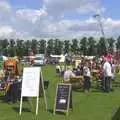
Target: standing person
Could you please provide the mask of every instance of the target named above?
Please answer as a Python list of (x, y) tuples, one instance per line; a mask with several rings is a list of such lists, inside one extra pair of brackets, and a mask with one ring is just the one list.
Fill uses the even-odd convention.
[(101, 63), (99, 71), (99, 78), (101, 81), (101, 89), (104, 90), (104, 74), (103, 67), (103, 63)]
[(91, 79), (91, 74), (90, 69), (88, 65), (88, 63), (86, 63), (83, 69), (84, 81), (84, 91), (88, 90), (86, 91), (89, 92), (90, 92), (91, 84), (90, 77)]
[(56, 66), (56, 73), (60, 74), (61, 72), (61, 68), (59, 64), (57, 65)]
[(109, 61), (108, 62), (108, 58), (107, 60), (105, 57), (103, 66), (104, 76), (104, 88), (105, 92), (110, 92), (111, 88), (111, 84), (112, 80), (111, 82), (112, 72), (112, 67)]
[(115, 61), (113, 60), (111, 64), (111, 69), (112, 67), (111, 71), (112, 75), (111, 76), (110, 89), (112, 91), (113, 91), (112, 84), (113, 81), (115, 81), (116, 73), (115, 75), (115, 70), (116, 64), (115, 66)]
[(116, 80), (115, 79), (115, 70), (116, 64), (115, 66), (115, 61), (112, 61), (112, 81)]

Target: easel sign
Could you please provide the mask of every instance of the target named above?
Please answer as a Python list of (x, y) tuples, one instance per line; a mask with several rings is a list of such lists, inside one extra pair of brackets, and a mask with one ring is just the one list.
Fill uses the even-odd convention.
[[(44, 93), (45, 102), (46, 104), (46, 100), (44, 88), (42, 75), (41, 68), (39, 67), (26, 67), (25, 69), (24, 67), (23, 75), (22, 86), (21, 97), (20, 106), (20, 110), (19, 114), (21, 115), (22, 109), (22, 105), (23, 97), (34, 97), (38, 98), (36, 100), (36, 115), (38, 114), (38, 110), (39, 94), (39, 88), (40, 82), (42, 85)], [(40, 81), (41, 78), (41, 82)]]
[(72, 95), (71, 88), (71, 84), (67, 84), (59, 83), (57, 86), (56, 91), (56, 95), (55, 99), (54, 110), (53, 114), (55, 115), (56, 111), (62, 112), (66, 112), (66, 116), (67, 114), (68, 116), (69, 108), (72, 108)]

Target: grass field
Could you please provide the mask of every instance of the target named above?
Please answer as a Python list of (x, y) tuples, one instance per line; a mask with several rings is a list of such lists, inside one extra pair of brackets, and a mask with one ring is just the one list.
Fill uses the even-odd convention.
[[(49, 80), (50, 82), (49, 88), (46, 91), (47, 100), (48, 104), (48, 111), (45, 111), (45, 107), (44, 103), (43, 98), (40, 98), (39, 113), (37, 117), (35, 117), (35, 110), (34, 99), (32, 99), (32, 102), (24, 102), (23, 105), (23, 111), (21, 117), (20, 117), (18, 113), (19, 111), (19, 103), (13, 104), (4, 103), (2, 99), (2, 95), (1, 94), (0, 101), (0, 120), (44, 120), (120, 120), (120, 77), (119, 79), (120, 76), (118, 75), (116, 80), (113, 86), (114, 86), (114, 91), (110, 93), (104, 93), (95, 88), (94, 87), (89, 95), (85, 93), (81, 92), (73, 92), (73, 112), (70, 112), (68, 117), (65, 115), (61, 115), (59, 114), (53, 115), (52, 112), (54, 104), (54, 101), (56, 89), (56, 85), (59, 81), (60, 83), (60, 79), (55, 73), (55, 67), (53, 66), (45, 66), (47, 67), (43, 68), (43, 73), (44, 79)], [(31, 109), (31, 112), (27, 110)]]

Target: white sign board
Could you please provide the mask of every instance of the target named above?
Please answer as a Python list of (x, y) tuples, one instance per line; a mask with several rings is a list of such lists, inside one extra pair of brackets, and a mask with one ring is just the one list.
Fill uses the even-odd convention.
[(21, 96), (24, 97), (35, 97), (39, 96), (39, 86), (40, 76), (41, 68), (39, 67), (30, 67), (28, 68), (24, 68), (23, 74), (22, 87), (22, 91)]

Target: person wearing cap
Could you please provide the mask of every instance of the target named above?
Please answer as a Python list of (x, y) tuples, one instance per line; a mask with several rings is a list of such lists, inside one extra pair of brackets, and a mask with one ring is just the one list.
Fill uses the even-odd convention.
[(104, 58), (103, 70), (104, 74), (104, 88), (105, 92), (110, 92), (111, 88), (111, 84), (112, 80), (111, 81), (112, 73), (112, 67), (109, 61), (107, 60), (109, 59)]

